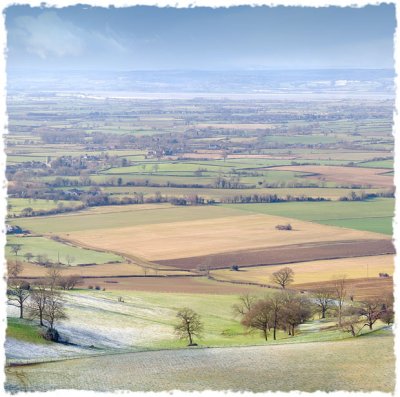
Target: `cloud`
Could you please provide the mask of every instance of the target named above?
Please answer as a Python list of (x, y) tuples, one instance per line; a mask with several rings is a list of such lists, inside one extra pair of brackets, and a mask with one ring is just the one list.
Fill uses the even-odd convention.
[(15, 24), (9, 33), (13, 42), (17, 41), (19, 47), (28, 53), (36, 55), (42, 59), (76, 57), (88, 55), (95, 49), (98, 51), (117, 52), (121, 53), (125, 51), (125, 47), (121, 44), (119, 39), (115, 33), (108, 28), (106, 34), (97, 31), (90, 31), (83, 29), (68, 21), (63, 19), (54, 11), (46, 11), (35, 17), (33, 16), (20, 16), (15, 19)]
[(35, 54), (43, 59), (53, 56), (59, 57), (72, 56), (78, 56), (84, 52), (85, 45), (82, 39), (82, 30), (71, 23), (63, 20), (53, 11), (44, 12), (36, 17), (28, 16), (21, 16), (16, 19), (14, 32), (12, 32), (28, 53)]

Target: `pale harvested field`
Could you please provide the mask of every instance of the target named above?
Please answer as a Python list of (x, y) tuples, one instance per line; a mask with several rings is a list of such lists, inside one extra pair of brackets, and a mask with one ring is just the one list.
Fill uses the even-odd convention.
[(351, 184), (368, 185), (379, 187), (389, 187), (393, 186), (393, 176), (382, 175), (383, 173), (387, 173), (389, 169), (380, 169), (348, 167), (334, 166), (323, 166), (308, 165), (304, 166), (284, 166), (274, 167), (273, 170), (280, 171), (291, 171), (308, 173), (319, 174), (310, 176), (311, 179), (318, 179), (331, 182)]
[[(338, 275), (345, 275), (350, 279), (364, 278), (368, 275), (372, 277), (377, 277), (381, 271), (393, 276), (394, 266), (394, 255), (381, 255), (375, 256), (313, 261), (290, 264), (289, 267), (292, 268), (295, 274), (293, 285), (331, 280), (333, 278)], [(232, 271), (225, 269), (212, 271), (212, 275), (219, 279), (270, 284), (270, 278), (271, 274), (284, 266), (282, 265), (271, 266), (249, 267), (240, 269), (240, 271)]]
[[(274, 247), (291, 244), (314, 243), (324, 241), (361, 240), (365, 239), (382, 240), (388, 240), (387, 236), (380, 234), (318, 224), (263, 214), (231, 216), (221, 218), (154, 224), (108, 229), (98, 229), (78, 231), (72, 231), (65, 237), (85, 246), (117, 252), (122, 254), (139, 256), (151, 261), (190, 257), (241, 250)], [(276, 230), (275, 226), (279, 224), (285, 224), (289, 222), (293, 225), (293, 230), (289, 232)]]

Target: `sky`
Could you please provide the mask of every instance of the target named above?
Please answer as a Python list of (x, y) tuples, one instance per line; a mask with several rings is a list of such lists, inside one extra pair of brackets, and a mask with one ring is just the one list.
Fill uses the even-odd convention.
[(234, 70), (364, 68), (393, 68), (393, 37), (396, 23), (394, 5), (367, 6), (362, 8), (338, 7), (311, 8), (303, 7), (265, 7), (197, 8), (183, 9), (148, 7), (110, 8), (90, 7), (81, 5), (64, 8), (46, 8), (23, 6), (11, 6), (5, 10), (7, 35), (7, 65), (10, 70), (26, 69), (39, 70)]

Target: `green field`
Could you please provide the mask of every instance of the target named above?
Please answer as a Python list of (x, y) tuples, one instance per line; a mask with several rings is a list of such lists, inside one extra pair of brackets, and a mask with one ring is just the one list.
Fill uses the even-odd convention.
[(79, 201), (73, 201), (59, 200), (55, 201), (51, 200), (35, 199), (11, 198), (8, 198), (7, 203), (12, 206), (9, 212), (10, 215), (14, 214), (16, 215), (20, 215), (21, 211), (26, 208), (31, 208), (35, 211), (40, 210), (49, 210), (56, 209), (59, 204), (61, 204), (65, 207), (74, 207), (78, 206), (83, 203)]
[(224, 205), (224, 207), (232, 208), (245, 211), (275, 215), (319, 223), (339, 226), (387, 234), (392, 234), (392, 218), (394, 214), (394, 199), (388, 198), (373, 199), (375, 200), (349, 202), (343, 201), (317, 202), (296, 202), (282, 203), (260, 204), (238, 204)]
[[(68, 255), (74, 258), (70, 265), (86, 264), (90, 264), (94, 263), (99, 264), (111, 262), (124, 262), (123, 258), (114, 254), (95, 251), (72, 246), (43, 237), (22, 237), (8, 236), (6, 248), (5, 250), (7, 258), (24, 258), (22, 257), (29, 252), (35, 256), (40, 255), (47, 255), (48, 259), (55, 263), (59, 261), (64, 264), (67, 264), (66, 256)], [(21, 244), (21, 249), (17, 257), (15, 255), (11, 250), (11, 244)], [(33, 261), (37, 260), (33, 257)]]
[(27, 342), (38, 344), (51, 344), (47, 341), (40, 335), (40, 328), (33, 323), (26, 320), (13, 317), (7, 317), (7, 323), (6, 336), (12, 338)]
[(359, 163), (356, 165), (362, 167), (377, 168), (382, 168), (393, 169), (394, 167), (394, 163), (393, 159), (389, 159), (391, 160), (382, 160), (363, 162)]
[[(68, 292), (65, 297), (69, 319), (63, 322), (64, 327), (71, 327), (73, 338), (86, 338), (90, 334), (92, 339), (83, 339), (97, 348), (98, 356), (30, 366), (18, 367), (7, 369), (7, 387), (11, 390), (21, 388), (43, 390), (47, 388), (72, 386), (71, 379), (75, 388), (85, 387), (88, 376), (95, 380), (91, 387), (97, 390), (118, 388), (134, 390), (153, 390), (185, 387), (189, 385), (197, 390), (211, 386), (243, 389), (243, 382), (248, 382), (246, 389), (255, 391), (297, 389), (311, 391), (315, 389), (336, 390), (338, 386), (352, 390), (367, 390), (377, 388), (391, 391), (393, 377), (388, 375), (394, 369), (393, 341), (390, 331), (381, 330), (382, 324), (377, 324), (373, 333), (352, 339), (348, 334), (330, 328), (335, 322), (331, 319), (309, 321), (299, 327), (298, 332), (294, 338), (279, 330), (277, 342), (271, 338), (266, 342), (259, 332), (248, 332), (232, 314), (232, 305), (237, 302), (237, 295), (188, 294), (176, 293), (77, 290)], [(186, 349), (187, 342), (177, 340), (173, 327), (176, 322), (176, 311), (185, 306), (190, 307), (199, 314), (204, 325), (203, 337), (194, 339), (203, 349)], [(266, 375), (282, 367), (291, 374), (289, 385), (271, 383)], [(365, 382), (365, 374), (373, 369), (375, 374), (382, 372), (386, 376), (368, 377), (372, 383)], [(121, 344), (119, 352), (124, 354), (116, 356), (117, 351), (107, 345), (114, 340)], [(236, 383), (238, 368), (250, 374)], [(310, 376), (310, 365), (318, 367), (318, 376)], [(14, 330), (14, 337), (25, 340), (27, 333), (25, 329), (20, 337)], [(51, 369), (53, 375), (45, 383), (42, 378)], [(357, 362), (360, 370), (348, 372), (348, 363), (354, 368)], [(376, 367), (376, 352), (380, 354), (380, 366)], [(21, 384), (21, 370), (28, 382)], [(31, 343), (38, 343), (31, 334)], [(304, 382), (305, 369), (309, 378)], [(260, 291), (259, 296), (265, 296), (266, 291)], [(122, 297), (125, 302), (118, 302), (118, 297)], [(140, 381), (134, 381), (136, 375)]]
[(142, 210), (143, 206), (139, 205), (112, 207), (112, 211), (106, 210), (102, 212), (91, 209), (77, 213), (65, 215), (59, 215), (44, 217), (17, 219), (12, 222), (22, 227), (38, 233), (66, 233), (73, 231), (126, 227), (140, 225), (207, 219), (229, 216), (243, 215), (243, 212), (233, 209), (220, 206), (188, 207), (176, 207), (166, 204), (151, 208), (147, 206)]

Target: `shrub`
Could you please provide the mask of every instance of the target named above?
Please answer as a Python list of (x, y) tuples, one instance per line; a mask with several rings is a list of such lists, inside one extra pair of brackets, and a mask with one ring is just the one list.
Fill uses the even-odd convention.
[(291, 224), (288, 224), (284, 225), (277, 225), (275, 228), (275, 229), (280, 230), (292, 230), (292, 228)]
[(89, 289), (93, 289), (93, 286), (91, 285), (88, 286)]
[(95, 286), (95, 290), (101, 290), (101, 287), (97, 285)]
[(42, 334), (43, 338), (50, 341), (57, 342), (60, 340), (60, 336), (57, 330), (53, 328), (53, 329), (48, 328), (46, 331), (42, 332)]

